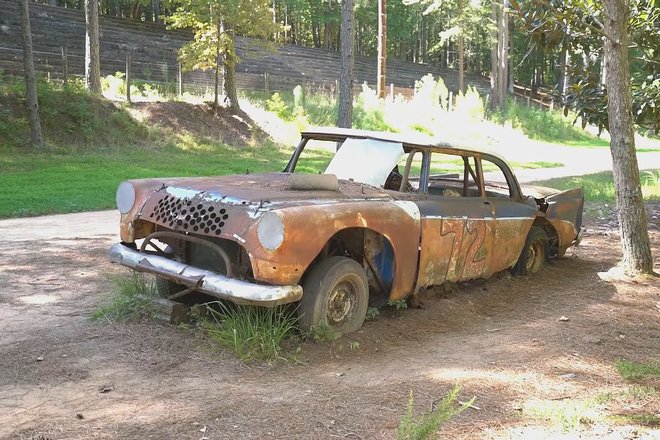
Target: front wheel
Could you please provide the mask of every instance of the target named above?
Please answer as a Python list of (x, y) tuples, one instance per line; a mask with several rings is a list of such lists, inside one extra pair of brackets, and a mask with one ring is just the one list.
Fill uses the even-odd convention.
[(362, 266), (352, 259), (345, 257), (329, 257), (313, 267), (303, 282), (303, 295), (299, 309), (299, 323), (302, 330), (307, 332), (318, 326), (327, 326), (339, 335), (355, 331), (361, 327), (364, 321), (368, 305), (368, 281), (365, 271)]
[(543, 265), (546, 259), (548, 251), (548, 240), (546, 232), (540, 227), (533, 226), (530, 230), (520, 256), (512, 271), (514, 275), (530, 275), (539, 272)]

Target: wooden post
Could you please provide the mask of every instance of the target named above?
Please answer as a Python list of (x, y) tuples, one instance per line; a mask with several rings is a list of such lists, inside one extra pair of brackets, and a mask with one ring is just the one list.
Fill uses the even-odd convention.
[(450, 112), (452, 111), (453, 107), (453, 92), (450, 91), (448, 96), (447, 111)]
[(529, 94), (526, 98), (526, 105), (528, 109), (530, 106), (530, 97)]
[(184, 91), (184, 78), (182, 64), (180, 61), (178, 64), (178, 95), (179, 97), (183, 95)]
[(393, 103), (394, 99), (394, 87), (393, 83), (390, 83), (390, 99)]
[(66, 87), (68, 83), (68, 76), (69, 72), (68, 61), (68, 54), (66, 45), (61, 47), (62, 59), (62, 65), (63, 81), (63, 85)]
[(126, 70), (125, 74), (126, 84), (126, 95), (127, 101), (130, 105), (131, 101), (130, 89), (131, 85), (131, 59), (130, 50), (127, 50), (126, 55)]
[(266, 95), (269, 95), (269, 77), (268, 72), (264, 72), (264, 88)]

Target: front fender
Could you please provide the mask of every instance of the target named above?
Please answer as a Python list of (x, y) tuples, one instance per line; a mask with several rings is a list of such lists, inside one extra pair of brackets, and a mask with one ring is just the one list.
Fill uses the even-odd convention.
[[(284, 222), (284, 239), (282, 245), (273, 251), (254, 245), (247, 249), (250, 256), (254, 277), (261, 282), (284, 285), (299, 283), (302, 276), (322, 250), (326, 243), (338, 232), (348, 228), (364, 228), (372, 230), (386, 237), (392, 245), (396, 263), (390, 297), (397, 298), (405, 296), (412, 290), (416, 276), (420, 231), (420, 216), (418, 208), (413, 202), (399, 201), (353, 201), (345, 202), (289, 207), (277, 210)], [(259, 243), (255, 226), (248, 231), (245, 238), (247, 243)]]

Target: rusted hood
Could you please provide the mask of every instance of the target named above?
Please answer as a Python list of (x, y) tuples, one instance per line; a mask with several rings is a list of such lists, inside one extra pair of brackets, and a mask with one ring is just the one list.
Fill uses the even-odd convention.
[(307, 200), (317, 202), (321, 200), (370, 199), (391, 199), (390, 195), (381, 189), (369, 185), (343, 180), (337, 181), (333, 175), (308, 175), (284, 173), (268, 173), (195, 178), (177, 178), (157, 180), (149, 179), (132, 181), (137, 188), (143, 185), (150, 186), (153, 191), (164, 190), (179, 198), (190, 199), (200, 197), (233, 204), (292, 202), (298, 204)]

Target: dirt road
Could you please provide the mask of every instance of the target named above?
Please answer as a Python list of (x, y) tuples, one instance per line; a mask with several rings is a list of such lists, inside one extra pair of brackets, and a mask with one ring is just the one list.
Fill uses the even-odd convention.
[[(505, 273), (484, 281), (461, 284), (449, 293), (440, 288), (425, 293), (422, 308), (398, 313), (386, 310), (360, 332), (326, 345), (302, 341), (299, 363), (282, 363), (272, 366), (245, 366), (228, 353), (217, 352), (199, 331), (146, 322), (119, 325), (89, 322), (89, 314), (113, 292), (108, 276), (122, 269), (107, 263), (106, 251), (115, 238), (116, 215), (112, 211), (0, 221), (0, 438), (15, 439), (324, 439), (393, 439), (411, 391), (414, 396), (416, 413), (423, 414), (456, 383), (462, 385), (461, 401), (476, 395), (475, 405), (441, 430), (445, 438), (591, 438), (657, 438), (657, 428), (606, 419), (605, 414), (660, 414), (658, 392), (631, 400), (631, 385), (620, 378), (614, 368), (615, 358), (643, 361), (660, 358), (660, 284), (655, 280), (637, 283), (603, 281), (597, 274), (616, 263), (619, 251), (612, 211), (593, 207), (586, 217), (587, 233), (582, 245), (534, 277), (512, 278)], [(654, 255), (659, 255), (660, 203), (649, 206)], [(566, 423), (540, 408), (563, 405), (579, 417), (565, 434)]]

